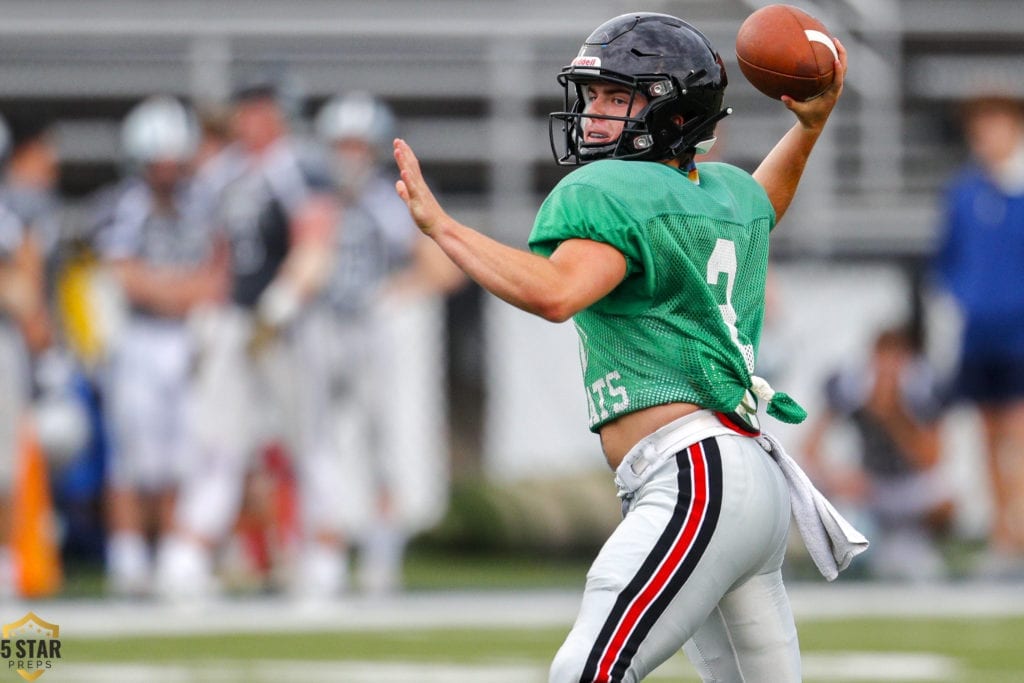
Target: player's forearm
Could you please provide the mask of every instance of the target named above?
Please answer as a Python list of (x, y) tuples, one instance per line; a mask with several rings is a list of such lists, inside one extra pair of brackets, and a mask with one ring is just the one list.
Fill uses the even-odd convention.
[(168, 267), (152, 267), (129, 261), (115, 264), (113, 270), (126, 296), (130, 302), (158, 314), (174, 317), (182, 317), (194, 306), (213, 297), (224, 287), (217, 288), (216, 274), (204, 268), (199, 269)]
[(798, 121), (773, 148), (752, 175), (765, 190), (775, 210), (777, 223), (781, 221), (793, 199), (811, 153), (821, 133), (822, 128), (808, 128)]
[(559, 322), (566, 319), (576, 312), (566, 303), (564, 296), (565, 288), (557, 268), (547, 258), (505, 245), (449, 217), (430, 235), (451, 260), (469, 277), (489, 292), (516, 307), (549, 320)]
[(286, 259), (275, 278), (260, 296), (255, 309), (261, 323), (272, 328), (282, 328), (292, 323), (303, 308), (319, 294), (329, 277), (333, 262), (333, 254), (328, 245), (316, 240), (307, 240), (292, 247)]
[(394, 142), (394, 155), (400, 171), (400, 179), (396, 184), (396, 190), (409, 209), (411, 217), (423, 233), (431, 238), (464, 273), (494, 295), (523, 310), (556, 322), (564, 321), (603, 296), (622, 280), (625, 270), (625, 258), (611, 247), (599, 245), (598, 249), (610, 250), (613, 254), (603, 253), (604, 261), (611, 261), (611, 268), (601, 269), (600, 278), (586, 272), (587, 248), (576, 245), (567, 248), (569, 254), (559, 254), (566, 245), (587, 240), (567, 240), (549, 259), (507, 246), (455, 221), (443, 210), (424, 180), (417, 158), (407, 143), (397, 138)]
[(41, 299), (37, 288), (33, 286), (32, 279), (13, 267), (6, 267), (0, 264), (0, 311), (5, 313), (16, 319), (22, 318), (28, 315), (40, 305)]
[(292, 289), (300, 302), (305, 302), (316, 296), (328, 280), (334, 263), (333, 243), (339, 220), (339, 208), (333, 198), (319, 194), (308, 200), (293, 218), (290, 230), (292, 245), (274, 282)]
[(282, 266), (278, 280), (286, 281), (288, 285), (294, 287), (300, 298), (304, 301), (311, 299), (321, 290), (328, 280), (334, 263), (333, 253), (328, 245), (319, 243), (305, 243), (297, 245), (291, 249), (286, 260)]

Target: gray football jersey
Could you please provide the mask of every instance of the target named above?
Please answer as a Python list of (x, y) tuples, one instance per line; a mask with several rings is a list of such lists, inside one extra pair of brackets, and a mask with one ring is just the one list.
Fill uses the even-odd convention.
[(391, 179), (379, 174), (369, 182), (356, 203), (345, 206), (336, 238), (335, 265), (330, 279), (325, 289), (324, 296), (331, 308), (341, 315), (356, 316), (365, 312), (388, 277), (408, 264), (412, 257), (414, 242), (419, 232), (411, 219), (405, 206), (395, 193)]
[(154, 266), (197, 266), (209, 256), (212, 242), (212, 234), (209, 227), (191, 220), (187, 210), (191, 188), (187, 182), (181, 185), (170, 210), (158, 210), (149, 187), (140, 178), (132, 178), (118, 186), (113, 192), (100, 200), (101, 223), (96, 240), (97, 249), (102, 257), (109, 260), (126, 259), (137, 259)]
[(199, 177), (195, 211), (224, 235), (230, 246), (232, 267), (232, 299), (241, 306), (252, 307), (276, 275), (288, 253), (290, 238), (290, 224), (296, 213), (313, 194), (327, 191), (327, 170), (319, 167), (317, 160), (301, 152), (294, 141), (283, 138), (256, 160), (249, 156), (238, 146), (229, 147), (210, 163)]

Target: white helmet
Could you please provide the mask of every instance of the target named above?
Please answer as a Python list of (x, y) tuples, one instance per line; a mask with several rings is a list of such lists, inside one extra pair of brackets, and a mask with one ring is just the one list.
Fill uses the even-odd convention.
[(126, 156), (134, 162), (144, 164), (160, 161), (188, 161), (195, 152), (198, 144), (198, 127), (195, 117), (189, 109), (176, 99), (168, 96), (154, 96), (145, 100), (132, 109), (125, 119), (121, 130), (122, 148)]
[(333, 143), (346, 138), (363, 139), (379, 150), (388, 148), (394, 135), (394, 117), (388, 106), (368, 93), (359, 91), (333, 98), (322, 107), (316, 119), (316, 131), (319, 137), (326, 142)]

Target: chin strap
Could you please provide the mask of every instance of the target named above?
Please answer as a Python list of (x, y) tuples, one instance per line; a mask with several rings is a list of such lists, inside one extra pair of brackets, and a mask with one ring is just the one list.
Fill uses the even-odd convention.
[(684, 123), (680, 130), (681, 138), (669, 151), (672, 156), (678, 156), (685, 152), (687, 148), (693, 148), (701, 145), (705, 146), (705, 151), (700, 153), (705, 153), (709, 150), (711, 145), (707, 144), (708, 140), (713, 140), (713, 137), (704, 137), (706, 132), (713, 129), (720, 120), (733, 113), (733, 108), (725, 107), (715, 114), (702, 121), (694, 122), (693, 128), (687, 128), (688, 124)]
[(797, 424), (803, 422), (807, 416), (806, 410), (787, 394), (775, 391), (765, 379), (752, 374), (750, 391), (765, 402), (767, 413), (780, 421), (791, 424)]

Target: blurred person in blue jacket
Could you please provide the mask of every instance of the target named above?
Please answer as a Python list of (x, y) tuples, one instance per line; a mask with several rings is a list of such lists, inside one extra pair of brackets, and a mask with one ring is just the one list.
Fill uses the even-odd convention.
[(992, 493), (993, 513), (989, 557), (995, 564), (1016, 571), (1024, 560), (1024, 286), (1024, 148), (1024, 110), (1019, 99), (996, 94), (976, 97), (965, 103), (962, 112), (963, 130), (972, 160), (953, 180), (946, 191), (940, 239), (933, 265), (941, 285), (952, 295), (963, 317), (963, 331), (955, 390), (957, 397), (977, 406), (982, 420)]
[(107, 473), (107, 511), (109, 530), (106, 552), (107, 587), (117, 595), (144, 595), (151, 590), (153, 564), (149, 537), (163, 538), (172, 528), (174, 498), (184, 464), (195, 446), (188, 437), (187, 416), (194, 348), (186, 320), (195, 307), (222, 299), (227, 290), (226, 260), (217, 254), (209, 227), (187, 219), (193, 160), (198, 144), (198, 125), (190, 108), (168, 96), (153, 96), (136, 105), (123, 121), (121, 145), (129, 169), (125, 178), (100, 196), (97, 249), (122, 290), (127, 310), (123, 328), (111, 340), (106, 392), (113, 447)]

